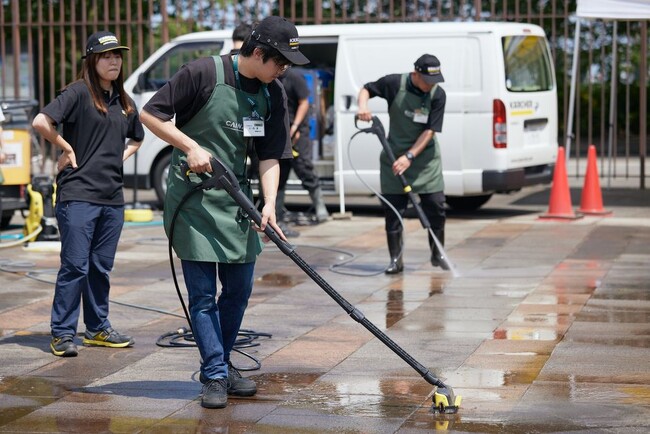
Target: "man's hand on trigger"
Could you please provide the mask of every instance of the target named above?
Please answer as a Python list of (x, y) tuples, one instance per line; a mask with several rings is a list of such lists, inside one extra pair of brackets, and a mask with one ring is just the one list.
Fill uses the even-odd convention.
[(210, 159), (213, 157), (209, 152), (197, 145), (190, 150), (187, 154), (187, 162), (191, 170), (196, 173), (203, 173), (207, 172), (211, 174), (212, 170)]
[(357, 113), (357, 118), (360, 120), (368, 122), (372, 120), (372, 114), (369, 110), (365, 109), (360, 109)]

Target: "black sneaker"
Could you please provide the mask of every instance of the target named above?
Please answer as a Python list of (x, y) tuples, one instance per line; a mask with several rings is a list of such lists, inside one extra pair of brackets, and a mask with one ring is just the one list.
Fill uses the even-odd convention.
[(221, 378), (210, 380), (209, 379), (203, 387), (202, 392), (201, 406), (205, 408), (223, 408), (227, 406), (227, 379)]
[(83, 344), (89, 346), (102, 346), (114, 348), (122, 348), (130, 346), (134, 344), (132, 336), (122, 335), (110, 327), (97, 333), (93, 333), (86, 331), (84, 335)]
[(228, 366), (228, 383), (227, 392), (229, 395), (245, 397), (256, 395), (257, 390), (256, 383), (251, 379), (243, 377), (238, 370), (229, 363)]
[(66, 335), (59, 338), (55, 337), (52, 338), (50, 345), (51, 352), (56, 356), (63, 357), (76, 357), (78, 354), (78, 350), (73, 340), (73, 336)]

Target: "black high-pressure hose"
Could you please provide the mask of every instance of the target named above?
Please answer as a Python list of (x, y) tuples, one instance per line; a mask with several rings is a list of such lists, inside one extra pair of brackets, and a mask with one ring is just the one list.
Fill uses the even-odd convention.
[[(189, 330), (193, 333), (190, 316), (181, 293), (177, 278), (173, 257), (173, 240), (175, 225), (178, 215), (184, 204), (194, 193), (200, 191), (202, 188), (202, 184), (197, 184), (190, 189), (182, 198), (175, 210), (170, 223), (170, 232), (168, 246), (168, 251), (171, 271), (175, 287), (187, 321), (188, 322)], [(182, 333), (183, 329), (179, 329), (178, 333)]]
[[(179, 202), (174, 212), (170, 223), (168, 247), (169, 261), (175, 288), (190, 330), (181, 327), (181, 328), (164, 334), (160, 336), (157, 342), (157, 346), (170, 347), (191, 347), (196, 346), (193, 333), (192, 324), (189, 313), (180, 290), (173, 258), (173, 240), (176, 221), (180, 211), (187, 200), (195, 193), (205, 189), (214, 188), (212, 187), (206, 187), (205, 182), (193, 184), (191, 189), (185, 193)], [(234, 351), (252, 360), (255, 365), (251, 368), (247, 368), (237, 367), (242, 371), (258, 370), (261, 366), (261, 362), (253, 356), (241, 350), (241, 348), (248, 348), (260, 345), (254, 342), (257, 338), (262, 337), (271, 338), (272, 334), (257, 332), (252, 330), (240, 329), (238, 332), (238, 337), (233, 347)], [(184, 175), (189, 183), (189, 166), (184, 162), (180, 164)]]

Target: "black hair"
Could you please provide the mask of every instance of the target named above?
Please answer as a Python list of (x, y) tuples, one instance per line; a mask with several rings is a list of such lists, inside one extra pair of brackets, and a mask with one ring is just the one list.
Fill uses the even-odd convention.
[(245, 41), (247, 37), (251, 35), (252, 29), (252, 25), (248, 23), (244, 22), (238, 25), (233, 31), (232, 36), (232, 41)]
[(269, 60), (273, 60), (278, 66), (283, 66), (291, 63), (288, 59), (281, 54), (278, 50), (268, 45), (251, 38), (247, 38), (244, 42), (240, 50), (239, 54), (244, 57), (251, 57), (256, 47), (262, 51), (262, 59), (265, 64)]
[[(108, 113), (108, 107), (103, 96), (103, 91), (100, 85), (99, 76), (96, 69), (100, 58), (109, 52), (103, 52), (101, 53), (90, 53), (84, 58), (81, 69), (78, 74), (77, 80), (81, 80), (85, 82), (90, 91), (93, 104), (97, 110), (104, 113)], [(119, 93), (120, 102), (122, 106), (127, 113), (132, 113), (136, 110), (131, 104), (130, 99), (125, 91), (123, 86), (124, 80), (124, 73), (122, 68), (117, 78), (112, 83)], [(123, 59), (123, 50), (109, 50), (117, 52)]]

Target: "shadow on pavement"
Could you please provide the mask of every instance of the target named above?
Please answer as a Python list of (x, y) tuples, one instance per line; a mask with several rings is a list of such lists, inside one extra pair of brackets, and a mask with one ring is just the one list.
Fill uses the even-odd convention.
[(45, 353), (50, 353), (49, 344), (50, 346), (51, 335), (48, 333), (44, 333), (42, 334), (16, 335), (10, 336), (0, 340), (0, 345), (7, 345), (14, 344), (26, 347), (30, 347), (35, 348), (41, 350)]

